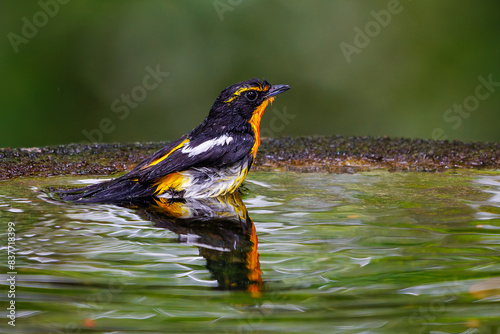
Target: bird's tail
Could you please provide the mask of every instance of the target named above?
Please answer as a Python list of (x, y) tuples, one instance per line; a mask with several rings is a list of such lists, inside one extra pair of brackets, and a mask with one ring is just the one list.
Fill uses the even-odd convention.
[(60, 200), (78, 203), (115, 203), (127, 201), (133, 198), (154, 196), (154, 189), (153, 189), (145, 184), (134, 181), (128, 178), (120, 178), (95, 184), (80, 188), (72, 189), (60, 189), (53, 191), (54, 195)]

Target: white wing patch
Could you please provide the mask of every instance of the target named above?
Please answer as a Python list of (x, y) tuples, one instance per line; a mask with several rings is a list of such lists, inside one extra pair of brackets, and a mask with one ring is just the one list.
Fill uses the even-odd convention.
[(184, 153), (188, 153), (190, 157), (203, 153), (209, 150), (213, 147), (216, 146), (220, 146), (228, 144), (233, 141), (233, 137), (226, 135), (222, 136), (214, 139), (208, 140), (194, 147), (190, 147), (190, 142), (182, 148), (181, 152)]

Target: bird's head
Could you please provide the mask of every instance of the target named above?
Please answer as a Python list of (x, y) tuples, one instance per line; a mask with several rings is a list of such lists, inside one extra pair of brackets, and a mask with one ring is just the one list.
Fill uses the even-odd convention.
[(257, 78), (235, 84), (224, 89), (215, 101), (210, 112), (210, 117), (220, 120), (227, 120), (233, 122), (244, 121), (253, 123), (253, 126), (259, 126), (260, 120), (267, 105), (273, 101), (275, 96), (289, 89), (289, 85), (271, 85), (265, 80), (261, 81)]

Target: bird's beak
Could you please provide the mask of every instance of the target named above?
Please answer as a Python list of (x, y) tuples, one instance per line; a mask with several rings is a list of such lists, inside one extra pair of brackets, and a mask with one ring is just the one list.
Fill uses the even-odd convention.
[(279, 94), (284, 92), (291, 88), (290, 87), (289, 85), (273, 85), (268, 91), (266, 95), (266, 98), (272, 97)]

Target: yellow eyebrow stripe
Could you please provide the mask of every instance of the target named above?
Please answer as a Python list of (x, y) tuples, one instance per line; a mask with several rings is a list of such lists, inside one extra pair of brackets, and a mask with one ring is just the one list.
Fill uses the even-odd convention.
[(165, 159), (169, 156), (175, 151), (181, 147), (186, 143), (190, 141), (187, 138), (171, 150), (165, 155), (155, 160), (145, 167), (153, 166), (157, 164)]
[(269, 86), (265, 86), (263, 87), (243, 87), (239, 89), (234, 93), (232, 97), (225, 101), (223, 102), (227, 103), (231, 102), (238, 96), (242, 93), (248, 91), (252, 90), (257, 91), (265, 91), (269, 89)]

